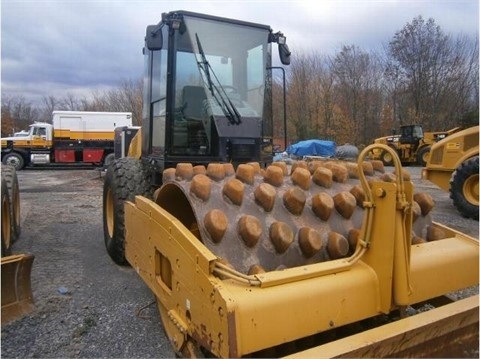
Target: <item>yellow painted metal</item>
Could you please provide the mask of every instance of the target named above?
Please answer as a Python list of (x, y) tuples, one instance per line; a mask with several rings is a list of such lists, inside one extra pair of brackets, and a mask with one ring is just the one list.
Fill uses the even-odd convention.
[(3, 257), (1, 259), (1, 320), (2, 324), (9, 322), (31, 312), (34, 308), (33, 296), (31, 288), (31, 269), (33, 264), (34, 256), (30, 254), (20, 254)]
[(354, 358), (366, 357), (370, 358), (387, 357), (464, 357), (469, 355), (466, 348), (478, 348), (479, 333), (478, 328), (479, 312), (478, 308), (479, 296), (477, 295), (409, 317), (357, 334), (306, 350), (284, 358), (335, 358), (339, 357)]
[(477, 207), (479, 204), (479, 176), (478, 174), (468, 177), (464, 184), (462, 190), (463, 195), (464, 194), (465, 198), (468, 202), (476, 205)]
[(130, 157), (138, 159), (141, 157), (142, 151), (142, 132), (141, 128), (140, 128), (132, 139), (129, 146), (128, 153), (128, 157)]
[[(478, 285), (478, 268), (479, 260), (478, 241), (437, 224), (448, 238), (411, 247), (413, 186), (398, 175), (396, 183), (372, 182), (372, 188), (368, 187), (365, 176), (361, 174), (366, 196), (364, 203), (365, 211), (360, 237), (355, 252), (348, 258), (306, 265), (254, 275), (246, 275), (229, 268), (194, 235), (196, 228), (186, 228), (182, 222), (155, 203), (141, 196), (137, 196), (134, 203), (128, 201), (125, 206), (126, 239), (125, 250), (127, 260), (155, 294), (167, 335), (178, 353), (192, 353), (191, 347), (204, 347), (215, 355), (225, 357), (238, 357), (307, 337), (384, 313), (471, 285)], [(359, 163), (372, 148), (368, 147), (360, 154)], [(399, 171), (399, 158), (393, 153)]]
[(447, 190), (449, 189), (449, 184), (447, 184), (446, 179), (450, 180), (450, 176), (457, 168), (465, 160), (474, 156), (478, 156), (479, 150), (479, 126), (474, 126), (451, 135), (431, 147), (431, 155), (427, 164), (422, 173), (422, 178), (427, 179), (436, 184), (441, 188)]
[(113, 237), (114, 233), (114, 214), (115, 216), (114, 210), (115, 210), (112, 192), (111, 188), (108, 188), (105, 197), (105, 216), (106, 226), (108, 233), (109, 237)]
[[(54, 138), (67, 138), (70, 140), (90, 140), (94, 141), (109, 140), (113, 141), (114, 137), (114, 131), (86, 131), (88, 132), (81, 131), (59, 130), (54, 130)], [(40, 136), (33, 136), (32, 138), (27, 140), (23, 139), (13, 139), (14, 147), (19, 148), (51, 148), (53, 145), (53, 141)], [(2, 148), (7, 147), (7, 140), (2, 139), (1, 144)]]
[[(411, 273), (411, 293), (409, 296), (409, 304), (418, 302), (463, 288), (473, 285), (478, 284), (479, 278), (478, 240), (472, 238), (464, 235), (456, 234), (455, 235), (441, 240), (424, 243), (412, 246)], [(445, 228), (445, 227), (435, 223), (436, 228)]]
[[(14, 144), (14, 147), (19, 148), (48, 148), (52, 147), (53, 143), (51, 140), (47, 140), (39, 136), (35, 136), (30, 140), (15, 139), (13, 140)], [(7, 145), (7, 140), (1, 140), (1, 147), (6, 149)]]
[(422, 168), (422, 179), (427, 180), (435, 184), (439, 187), (445, 191), (449, 191), (450, 187), (450, 182), (451, 176), (453, 171), (444, 169), (439, 169), (431, 171), (426, 168)]
[(75, 131), (67, 129), (54, 129), (54, 138), (67, 138), (71, 140), (114, 140), (114, 131)]
[[(459, 208), (460, 212), (468, 217), (478, 219), (479, 193), (479, 174), (475, 172), (475, 167), (472, 167), (475, 159), (479, 154), (479, 126), (475, 126), (455, 133), (432, 146), (431, 151), (431, 156), (422, 172), (422, 178), (430, 181), (445, 191), (449, 191), (456, 207)], [(463, 184), (461, 183), (463, 174), (457, 179), (457, 170), (461, 172), (468, 171), (472, 171), (464, 180)], [(459, 197), (463, 197), (469, 209), (464, 208), (463, 202), (455, 199)], [(468, 169), (464, 169), (466, 165)]]

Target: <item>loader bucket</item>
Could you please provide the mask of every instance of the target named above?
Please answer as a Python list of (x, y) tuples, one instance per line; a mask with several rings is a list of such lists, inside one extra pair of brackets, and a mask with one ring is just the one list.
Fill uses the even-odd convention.
[(3, 257), (1, 259), (1, 323), (5, 324), (30, 312), (34, 309), (33, 297), (31, 287), (31, 272), (34, 256), (30, 254), (19, 254)]

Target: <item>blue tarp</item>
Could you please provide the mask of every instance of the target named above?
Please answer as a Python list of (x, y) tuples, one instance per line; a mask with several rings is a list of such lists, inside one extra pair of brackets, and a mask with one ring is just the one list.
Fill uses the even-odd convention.
[(301, 141), (289, 146), (286, 151), (289, 155), (302, 156), (314, 156), (331, 157), (335, 156), (336, 148), (335, 142), (326, 140), (307, 140)]

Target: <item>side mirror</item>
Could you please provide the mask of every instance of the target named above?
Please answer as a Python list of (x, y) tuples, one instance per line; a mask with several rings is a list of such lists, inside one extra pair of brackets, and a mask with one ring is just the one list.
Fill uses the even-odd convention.
[(146, 38), (145, 36), (146, 47), (150, 50), (158, 50), (162, 49), (163, 43), (163, 39), (162, 35), (161, 26), (157, 25), (149, 25), (146, 29)]
[(289, 65), (290, 63), (290, 59), (291, 53), (286, 43), (281, 44), (281, 43), (278, 44), (279, 52), (279, 56), (282, 64), (285, 65)]

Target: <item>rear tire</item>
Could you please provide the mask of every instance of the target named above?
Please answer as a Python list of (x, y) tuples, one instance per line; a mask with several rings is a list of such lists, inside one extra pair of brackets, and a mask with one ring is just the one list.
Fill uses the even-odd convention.
[(10, 213), (12, 225), (12, 231), (11, 236), (12, 242), (16, 241), (19, 238), (21, 230), (20, 221), (20, 199), (18, 179), (16, 171), (14, 167), (10, 166), (2, 166), (2, 175), (5, 180), (10, 202)]
[(1, 182), (1, 256), (3, 257), (9, 255), (11, 251), (11, 229), (12, 225), (11, 222), (10, 207), (10, 203), (6, 181), (2, 175)]
[(125, 236), (124, 201), (133, 201), (136, 195), (150, 196), (150, 184), (149, 177), (143, 166), (142, 162), (137, 159), (127, 157), (121, 159), (115, 160), (108, 168), (105, 178), (103, 193), (103, 216), (104, 238), (106, 249), (113, 261), (120, 265), (128, 265), (125, 256), (125, 248), (124, 244)]
[(464, 161), (453, 173), (450, 182), (450, 197), (453, 201), (453, 203), (462, 216), (478, 220), (479, 216), (479, 157), (477, 156)]
[(430, 146), (426, 146), (419, 149), (419, 151), (417, 153), (417, 164), (423, 167), (425, 167), (427, 163), (430, 153)]

